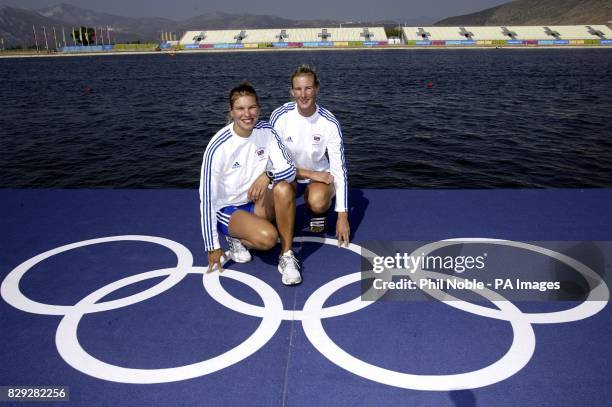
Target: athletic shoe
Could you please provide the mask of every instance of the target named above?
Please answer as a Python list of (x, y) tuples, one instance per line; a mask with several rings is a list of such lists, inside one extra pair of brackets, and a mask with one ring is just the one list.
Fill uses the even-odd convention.
[(229, 246), (229, 255), (231, 259), (237, 263), (246, 263), (252, 260), (251, 254), (248, 250), (242, 243), (239, 239), (226, 235), (225, 237), (227, 242)]
[(282, 283), (286, 285), (290, 285), (299, 284), (302, 280), (299, 270), (299, 264), (292, 251), (289, 250), (279, 257), (278, 271), (282, 274)]
[(320, 217), (312, 217), (310, 220), (310, 232), (315, 233), (320, 233), (324, 231), (325, 230), (326, 222), (326, 218), (327, 217), (324, 216)]

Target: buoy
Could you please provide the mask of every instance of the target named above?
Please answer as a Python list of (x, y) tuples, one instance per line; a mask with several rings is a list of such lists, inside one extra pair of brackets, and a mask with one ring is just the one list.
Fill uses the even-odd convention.
[(86, 93), (90, 93), (94, 90), (88, 85), (87, 84), (84, 88), (84, 90)]
[(429, 81), (427, 84), (428, 89), (429, 88), (432, 88), (433, 86), (433, 82)]

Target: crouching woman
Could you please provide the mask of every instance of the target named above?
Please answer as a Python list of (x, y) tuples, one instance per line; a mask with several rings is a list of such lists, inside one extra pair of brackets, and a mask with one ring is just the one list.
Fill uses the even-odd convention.
[(301, 280), (298, 263), (292, 251), (295, 215), (295, 193), (290, 183), (295, 179), (296, 170), (291, 157), (273, 128), (267, 122), (259, 122), (260, 104), (255, 90), (249, 83), (243, 83), (229, 91), (229, 113), (231, 122), (212, 137), (204, 153), (200, 177), (201, 224), (205, 247), (208, 253), (208, 272), (218, 268), (221, 272), (221, 258), (223, 254), (219, 241), (219, 232), (225, 236), (229, 246), (229, 256), (236, 262), (243, 263), (252, 260), (248, 249), (267, 250), (273, 248), (280, 236), (281, 250), (278, 269), (282, 276), (282, 282), (287, 285), (298, 284)]

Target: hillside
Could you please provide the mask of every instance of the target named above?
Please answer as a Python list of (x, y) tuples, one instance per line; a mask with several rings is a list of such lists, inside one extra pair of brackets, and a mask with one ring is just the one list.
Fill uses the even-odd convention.
[(46, 17), (33, 10), (4, 6), (0, 6), (0, 38), (4, 39), (5, 46), (9, 46), (15, 44), (19, 44), (24, 42), (29, 45), (34, 43), (33, 25), (37, 27), (38, 44), (44, 46), (44, 41), (42, 29), (43, 25), (48, 29), (47, 34), (52, 34), (52, 27), (56, 27), (60, 29), (62, 22), (56, 19)]
[(213, 30), (218, 29), (240, 29), (294, 27), (313, 27), (335, 25), (340, 24), (336, 21), (330, 20), (311, 20), (301, 21), (288, 19), (275, 16), (246, 14), (233, 14), (218, 12), (213, 12), (197, 16), (178, 23), (178, 25), (186, 30), (209, 29)]
[(591, 24), (604, 24), (612, 19), (612, 0), (517, 0), (475, 13), (448, 18), (438, 21), (434, 26), (490, 26), (513, 25), (568, 25)]
[(46, 27), (48, 38), (53, 43), (52, 31), (55, 26), (59, 42), (63, 27), (70, 44), (69, 33), (72, 27), (86, 26), (91, 27), (111, 27), (113, 39), (118, 42), (129, 41), (136, 41), (159, 40), (161, 31), (171, 31), (176, 29), (176, 22), (167, 19), (157, 18), (132, 18), (115, 16), (91, 11), (65, 4), (61, 4), (42, 10), (35, 10), (6, 6), (0, 6), (0, 38), (4, 39), (5, 46), (20, 46), (27, 47), (34, 44), (33, 33), (33, 26), (37, 32), (39, 45), (44, 44), (43, 31), (43, 26)]
[(40, 15), (62, 21), (71, 26), (111, 27), (118, 41), (132, 41), (139, 40), (143, 41), (152, 40), (159, 40), (161, 31), (175, 31), (177, 28), (177, 22), (169, 19), (154, 17), (135, 18), (118, 16), (94, 11), (63, 3), (39, 10)]

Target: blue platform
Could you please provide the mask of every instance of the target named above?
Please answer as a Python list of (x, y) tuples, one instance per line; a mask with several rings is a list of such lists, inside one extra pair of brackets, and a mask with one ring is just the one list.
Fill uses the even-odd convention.
[[(345, 277), (360, 271), (360, 256), (354, 252), (317, 241), (298, 229), (296, 250), (302, 260), (304, 283), (294, 287), (282, 286), (276, 267), (278, 248), (270, 253), (255, 252), (252, 263), (238, 265), (228, 261), (224, 275), (210, 274), (203, 279), (205, 256), (200, 230), (198, 193), (194, 190), (0, 190), (0, 279), (4, 280), (0, 305), (0, 386), (69, 386), (71, 405), (174, 405), (337, 406), (354, 405), (489, 406), (609, 406), (612, 402), (612, 379), (608, 371), (612, 353), (612, 311), (607, 303), (595, 314), (563, 323), (531, 322), (518, 316), (511, 322), (466, 312), (437, 301), (376, 302), (366, 306), (355, 301), (348, 313), (346, 302), (359, 297), (360, 285)], [(371, 240), (437, 241), (442, 239), (479, 237), (520, 241), (612, 241), (612, 189), (590, 190), (354, 190), (350, 192), (352, 240), (356, 246)], [(532, 303), (528, 312), (551, 312), (578, 304)], [(300, 204), (298, 224), (303, 224), (304, 208)], [(330, 281), (341, 281), (324, 295)], [(611, 274), (609, 261), (600, 272)], [(212, 295), (229, 302), (223, 306)], [(23, 270), (16, 284), (16, 270)]]

